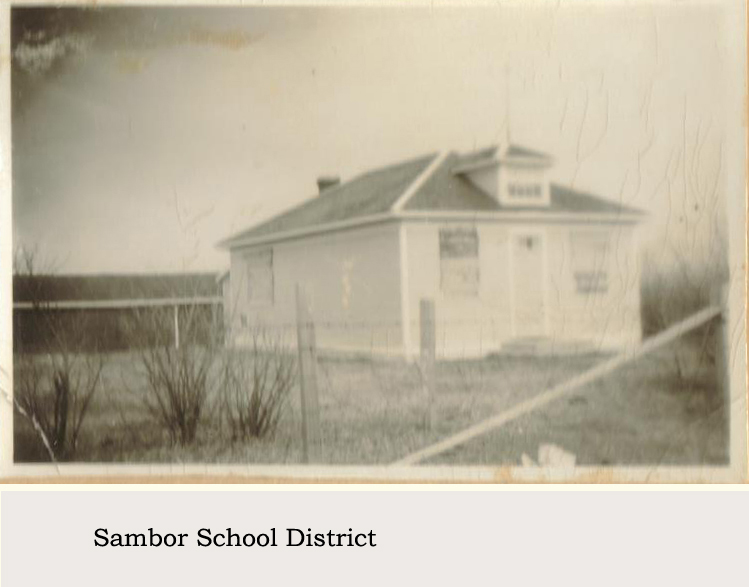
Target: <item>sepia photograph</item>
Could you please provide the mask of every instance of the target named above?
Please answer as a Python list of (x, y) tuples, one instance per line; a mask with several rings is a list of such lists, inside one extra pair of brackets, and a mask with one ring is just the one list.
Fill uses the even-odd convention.
[(7, 95), (3, 97), (3, 298), (0, 449), (3, 475), (228, 474), (290, 479), (651, 482), (747, 480), (746, 261), (746, 45), (743, 1), (710, 2), (548, 2), (286, 5), (48, 5), (16, 3), (7, 8)]

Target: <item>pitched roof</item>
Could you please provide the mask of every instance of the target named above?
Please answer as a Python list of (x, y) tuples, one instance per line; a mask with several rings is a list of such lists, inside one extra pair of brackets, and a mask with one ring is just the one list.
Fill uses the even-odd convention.
[[(220, 245), (230, 247), (246, 240), (261, 239), (278, 233), (315, 228), (337, 222), (367, 218), (384, 214), (394, 214), (393, 207), (399, 199), (427, 169), (433, 161), (437, 163), (435, 153), (364, 173), (309, 199), (293, 208), (258, 225), (226, 239)], [(573, 213), (641, 214), (641, 211), (591, 194), (552, 184), (549, 207), (532, 207), (504, 206), (455, 170), (494, 158), (499, 148), (494, 146), (465, 154), (450, 152), (406, 201), (402, 210), (409, 211), (532, 211), (539, 214), (564, 212)], [(510, 155), (548, 157), (542, 153), (511, 144), (505, 153)]]
[(396, 201), (425, 169), (434, 158), (434, 153), (414, 159), (367, 172), (311, 198), (297, 206), (256, 226), (230, 237), (223, 244), (231, 245), (234, 241), (265, 236), (270, 234), (373, 215), (388, 212)]
[(454, 167), (466, 165), (466, 157), (452, 153), (405, 205), (404, 210), (413, 211), (428, 211), (433, 210), (448, 211), (533, 211), (540, 214), (549, 213), (573, 213), (642, 214), (640, 210), (630, 207), (590, 194), (552, 183), (550, 187), (550, 205), (542, 208), (536, 207), (504, 206), (494, 198), (473, 184), (462, 174), (453, 173)]
[(634, 207), (628, 206), (584, 192), (574, 190), (568, 187), (552, 183), (550, 196), (551, 202), (550, 211), (556, 211), (554, 210), (569, 212), (594, 213), (624, 214), (645, 215), (642, 210)]
[(469, 167), (477, 163), (482, 163), (488, 161), (496, 161), (496, 157), (499, 149), (496, 145), (491, 147), (462, 154), (455, 154), (456, 164), (462, 167)]
[(450, 153), (443, 163), (408, 201), (403, 210), (412, 211), (418, 210), (423, 211), (431, 210), (450, 211), (488, 211), (497, 209), (498, 203), (489, 195), (470, 182), (464, 175), (453, 173), (453, 167), (466, 165), (466, 158), (455, 153)]

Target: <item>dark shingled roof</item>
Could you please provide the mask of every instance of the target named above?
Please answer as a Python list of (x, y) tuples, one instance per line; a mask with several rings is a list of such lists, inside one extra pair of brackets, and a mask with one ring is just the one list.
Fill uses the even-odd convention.
[(643, 211), (637, 208), (621, 204), (584, 192), (577, 191), (565, 186), (558, 185), (552, 183), (550, 196), (551, 202), (550, 211), (558, 211), (588, 213), (605, 213), (616, 214), (621, 213), (637, 215), (644, 215)]
[[(308, 228), (336, 222), (365, 217), (388, 212), (399, 199), (435, 158), (435, 153), (365, 173), (326, 191), (267, 221), (233, 236), (221, 244), (231, 246), (249, 238), (258, 238), (292, 230)], [(449, 153), (441, 164), (434, 170), (426, 181), (407, 201), (404, 210), (413, 211), (532, 211), (539, 213), (555, 213), (560, 212), (579, 213), (642, 214), (640, 210), (622, 205), (593, 195), (557, 185), (551, 184), (550, 206), (542, 208), (532, 207), (503, 206), (460, 173), (456, 173), (454, 169), (494, 158), (497, 153), (497, 146), (465, 154)], [(513, 145), (508, 148), (507, 154), (511, 155), (547, 157), (541, 153)]]
[(314, 226), (387, 212), (434, 158), (435, 153), (397, 164), (364, 173), (334, 188), (329, 189), (293, 208), (259, 225), (231, 237), (225, 244), (230, 244), (234, 241)]
[(411, 211), (427, 211), (431, 210), (450, 211), (532, 211), (540, 213), (615, 213), (642, 214), (640, 210), (592, 195), (555, 184), (550, 185), (550, 206), (541, 208), (537, 207), (503, 206), (491, 196), (473, 184), (462, 174), (453, 173), (453, 168), (466, 165), (466, 157), (451, 152), (443, 163), (408, 201), (404, 209)]
[(184, 273), (186, 274), (116, 275), (53, 275), (13, 276), (13, 298), (15, 302), (38, 302), (148, 299), (189, 297), (210, 297), (220, 295), (219, 287), (216, 281), (217, 273)]
[[(490, 196), (471, 183), (464, 175), (453, 173), (453, 168), (459, 165), (465, 165), (467, 158), (451, 152), (439, 167), (433, 172), (429, 178), (406, 203), (404, 210), (412, 211), (416, 210), (465, 211), (489, 211), (498, 209), (498, 203)], [(472, 158), (469, 163), (473, 162)]]

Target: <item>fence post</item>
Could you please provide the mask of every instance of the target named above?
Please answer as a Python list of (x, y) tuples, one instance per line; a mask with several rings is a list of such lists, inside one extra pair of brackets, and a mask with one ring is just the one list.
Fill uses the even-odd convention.
[(727, 320), (727, 311), (728, 289), (726, 284), (720, 284), (711, 291), (712, 304), (720, 308), (721, 312), (716, 321), (715, 344), (715, 360), (717, 389), (723, 400), (723, 428), (725, 432), (727, 448), (730, 456), (730, 431), (731, 409), (730, 376), (730, 371), (728, 355), (729, 350)]
[(174, 339), (175, 349), (179, 350), (180, 341), (179, 324), (179, 307), (176, 303), (174, 306), (174, 317), (173, 315), (174, 323)]
[(433, 300), (424, 299), (420, 300), (420, 357), (422, 380), (422, 386), (425, 404), (425, 425), (428, 430), (432, 430), (434, 425), (434, 399), (436, 347), (435, 316), (435, 308)]
[(317, 360), (314, 324), (311, 317), (307, 300), (303, 288), (298, 283), (296, 291), (297, 317), (297, 328), (302, 419), (303, 455), (305, 463), (319, 462), (321, 455), (317, 378), (316, 374)]

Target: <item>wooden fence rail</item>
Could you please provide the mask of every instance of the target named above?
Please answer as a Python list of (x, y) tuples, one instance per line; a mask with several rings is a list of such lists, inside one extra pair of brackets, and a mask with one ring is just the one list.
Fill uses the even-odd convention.
[[(517, 418), (560, 398), (576, 392), (579, 388), (608, 374), (616, 369), (641, 357), (671, 342), (690, 331), (717, 317), (721, 317), (720, 326), (717, 336), (717, 352), (722, 352), (725, 344), (725, 321), (722, 316), (725, 306), (725, 292), (718, 298), (722, 304), (708, 307), (677, 323), (658, 334), (649, 338), (636, 348), (631, 351), (620, 354), (528, 400), (523, 401), (507, 410), (501, 412), (434, 444), (412, 453), (395, 462), (390, 466), (414, 465), (459, 446), (477, 437), (492, 431)], [(721, 365), (722, 358), (716, 358), (719, 371), (726, 367)], [(727, 385), (724, 385), (723, 396), (727, 397)], [(725, 375), (719, 374), (719, 382)], [(725, 409), (729, 410), (730, 402)]]

